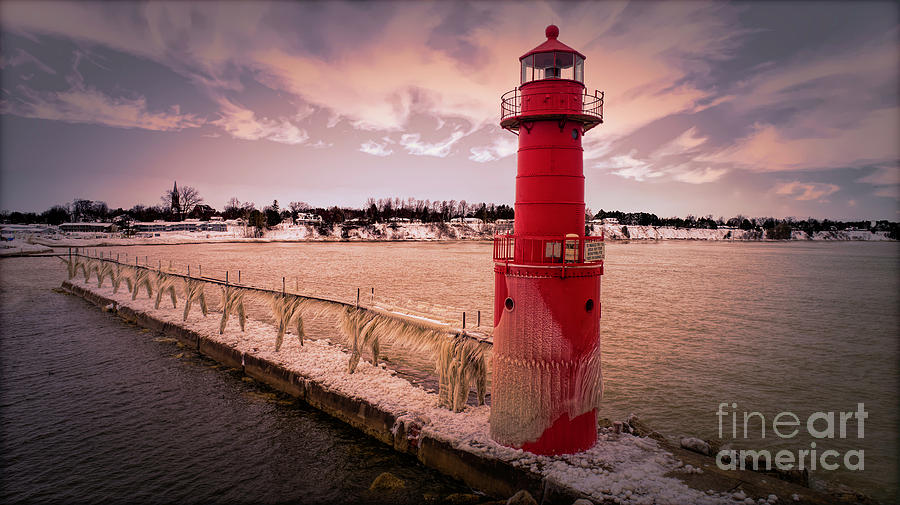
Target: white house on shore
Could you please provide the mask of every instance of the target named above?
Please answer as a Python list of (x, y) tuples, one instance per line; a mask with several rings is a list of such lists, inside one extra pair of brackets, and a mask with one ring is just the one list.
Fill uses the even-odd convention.
[(464, 218), (461, 217), (451, 218), (450, 223), (455, 224), (482, 224), (485, 222), (481, 219), (472, 217)]
[(312, 213), (304, 213), (300, 212), (302, 213), (298, 213), (297, 222), (300, 223), (322, 223), (323, 221), (322, 216)]
[(174, 222), (157, 221), (149, 222), (136, 222), (133, 226), (136, 232), (147, 232), (152, 233), (185, 231), (188, 232), (219, 231), (223, 232), (227, 231), (226, 223), (222, 221), (201, 221), (194, 219), (184, 220), (186, 221)]
[(118, 226), (112, 223), (104, 222), (78, 222), (74, 223), (65, 223), (58, 225), (61, 232), (77, 232), (100, 233), (112, 233), (118, 231)]

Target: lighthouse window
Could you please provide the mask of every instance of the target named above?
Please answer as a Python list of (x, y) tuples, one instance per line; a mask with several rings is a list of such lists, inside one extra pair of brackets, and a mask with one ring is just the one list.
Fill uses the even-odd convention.
[(532, 56), (534, 56), (534, 62), (535, 72), (534, 79), (537, 80), (548, 78), (559, 78), (559, 70), (555, 65), (554, 53), (537, 53)]
[(512, 299), (508, 297), (505, 301), (505, 308), (510, 311), (514, 308), (514, 303)]
[(555, 66), (559, 74), (557, 77), (564, 79), (573, 80), (574, 78), (574, 54), (562, 52), (555, 52)]
[(523, 84), (532, 80), (533, 80), (534, 63), (534, 56), (530, 55), (521, 61), (522, 72), (522, 76), (521, 81)]
[(576, 55), (575, 57), (574, 80), (581, 82), (584, 82), (584, 59), (581, 57)]

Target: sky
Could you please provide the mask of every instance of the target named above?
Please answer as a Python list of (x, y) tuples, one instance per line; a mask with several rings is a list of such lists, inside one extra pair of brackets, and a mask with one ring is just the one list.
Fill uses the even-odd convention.
[(367, 198), (391, 197), (513, 204), (518, 137), (498, 127), (500, 96), (518, 85), (518, 57), (546, 40), (544, 27), (556, 23), (561, 41), (585, 54), (585, 85), (605, 92), (604, 124), (584, 135), (585, 200), (592, 210), (650, 211), (661, 216), (757, 216), (900, 220), (900, 70), (900, 13), (896, 2), (469, 2), (50, 2), (0, 1), (0, 208), (36, 212), (80, 198), (106, 201), (111, 208), (156, 204), (173, 182), (196, 187), (207, 203), (220, 210), (231, 196), (261, 206), (302, 200), (316, 206), (363, 206)]

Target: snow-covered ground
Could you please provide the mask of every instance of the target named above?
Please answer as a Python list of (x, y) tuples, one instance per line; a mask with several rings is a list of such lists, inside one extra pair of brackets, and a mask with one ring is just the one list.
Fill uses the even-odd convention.
[[(101, 289), (76, 277), (71, 282), (136, 311), (145, 313), (159, 320), (186, 327), (209, 339), (225, 343), (245, 354), (255, 355), (280, 365), (341, 395), (363, 400), (393, 414), (397, 420), (395, 434), (402, 423), (420, 425), (422, 434), (447, 443), (460, 450), (488, 458), (497, 458), (517, 467), (529, 470), (561, 486), (584, 493), (596, 502), (630, 504), (725, 504), (744, 503), (743, 495), (737, 503), (733, 494), (698, 490), (688, 487), (677, 475), (703, 471), (684, 464), (653, 440), (605, 429), (600, 431), (598, 443), (592, 448), (579, 454), (550, 457), (498, 445), (489, 436), (489, 406), (468, 407), (458, 413), (439, 407), (437, 395), (410, 383), (382, 364), (374, 366), (364, 360), (353, 375), (347, 373), (348, 354), (339, 346), (325, 339), (307, 340), (304, 346), (288, 336), (281, 352), (274, 352), (276, 329), (271, 325), (250, 319), (242, 333), (235, 318), (231, 319), (223, 335), (218, 330), (220, 316), (214, 312), (204, 318), (197, 308), (182, 323), (182, 310), (172, 308), (170, 303), (163, 303), (160, 309), (154, 309), (154, 301), (143, 296), (133, 301), (124, 286), (114, 295), (109, 283)], [(762, 504), (775, 502), (762, 497), (748, 502)], [(790, 497), (783, 497), (778, 503), (791, 503)]]
[[(593, 225), (592, 234), (599, 234), (602, 230), (606, 239), (621, 240), (760, 240), (765, 238), (764, 232), (751, 230), (729, 229), (707, 229), (663, 227), (628, 225)], [(818, 232), (811, 236), (802, 231), (793, 231), (791, 240), (827, 240), (850, 241), (881, 241), (890, 240), (885, 232), (873, 232), (862, 230), (849, 230), (845, 231), (826, 231)]]
[[(453, 240), (491, 240), (495, 233), (501, 234), (510, 232), (508, 227), (499, 227), (493, 224), (435, 223), (378, 223), (358, 226), (334, 225), (324, 230), (318, 226), (309, 224), (291, 225), (283, 224), (265, 232), (262, 237), (254, 237), (243, 227), (230, 226), (226, 232), (162, 232), (152, 236), (123, 237), (119, 234), (75, 233), (64, 235), (34, 235), (27, 238), (31, 242), (51, 247), (84, 247), (222, 242), (330, 241), (430, 241)], [(609, 240), (726, 240), (753, 241), (765, 239), (764, 233), (757, 231), (722, 229), (695, 229), (666, 227), (596, 224), (589, 229), (592, 235), (598, 236), (602, 233)], [(811, 237), (801, 231), (793, 232), (792, 240), (881, 241), (890, 240), (884, 232), (872, 232), (861, 230), (825, 231), (816, 233)]]
[(0, 256), (6, 256), (24, 254), (35, 254), (49, 252), (53, 249), (43, 245), (29, 243), (23, 240), (17, 239), (13, 240), (0, 242)]

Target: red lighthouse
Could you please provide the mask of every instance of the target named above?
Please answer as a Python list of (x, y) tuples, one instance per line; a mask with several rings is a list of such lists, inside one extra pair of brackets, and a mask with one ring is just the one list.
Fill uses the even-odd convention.
[(602, 122), (603, 92), (587, 93), (584, 83), (584, 55), (557, 40), (559, 29), (552, 24), (546, 28), (546, 41), (520, 58), (521, 86), (503, 95), (501, 103), (501, 126), (519, 136), (514, 233), (494, 238), (495, 285), (493, 379), (490, 435), (500, 443), (542, 454), (572, 453), (587, 449), (597, 441), (596, 410), (601, 394), (599, 321), (600, 317), (600, 277), (603, 272), (603, 238), (585, 236), (585, 212), (582, 135)]

